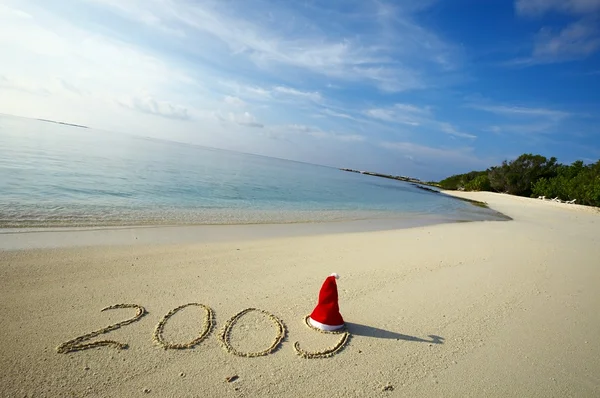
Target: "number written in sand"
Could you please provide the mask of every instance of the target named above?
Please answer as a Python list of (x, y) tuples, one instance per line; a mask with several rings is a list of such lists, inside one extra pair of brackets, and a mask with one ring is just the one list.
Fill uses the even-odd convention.
[[(269, 354), (277, 349), (286, 335), (286, 328), (282, 321), (270, 313), (264, 310), (253, 308), (248, 308), (243, 310), (228, 320), (221, 332), (220, 337), (222, 343), (225, 349), (230, 353), (237, 356), (246, 357), (255, 357), (264, 356)], [(275, 338), (270, 346), (264, 350), (257, 352), (241, 352), (237, 350), (231, 345), (230, 338), (231, 329), (240, 318), (246, 314), (253, 311), (255, 311), (263, 314), (272, 321), (276, 329), (276, 334)]]
[[(192, 348), (198, 344), (207, 337), (212, 329), (214, 322), (214, 313), (212, 309), (204, 304), (196, 303), (189, 303), (180, 306), (172, 310), (164, 316), (164, 317), (157, 325), (153, 337), (154, 341), (165, 349), (187, 349)], [(199, 336), (193, 340), (187, 343), (180, 344), (165, 342), (162, 334), (167, 321), (176, 313), (184, 308), (189, 307), (190, 306), (197, 306), (203, 308), (205, 312), (204, 327)]]
[[(219, 334), (219, 338), (225, 350), (234, 355), (244, 357), (256, 357), (263, 356), (273, 353), (282, 343), (285, 338), (287, 330), (284, 323), (274, 315), (264, 310), (253, 308), (248, 308), (239, 312), (228, 320)], [(204, 340), (210, 333), (215, 323), (214, 311), (209, 307), (199, 303), (189, 303), (180, 306), (168, 312), (157, 325), (153, 335), (154, 342), (165, 349), (189, 349), (194, 347)], [(233, 347), (230, 340), (231, 331), (240, 318), (252, 311), (259, 312), (268, 318), (275, 326), (276, 336), (269, 347), (259, 352), (242, 352)], [(171, 317), (181, 310), (190, 306), (200, 307), (206, 312), (203, 327), (198, 337), (187, 343), (171, 343), (164, 340), (163, 333), (165, 325)], [(57, 347), (57, 353), (67, 353), (97, 347), (108, 346), (120, 349), (127, 348), (127, 344), (109, 340), (105, 340), (87, 343), (84, 342), (97, 336), (117, 329), (138, 320), (147, 313), (144, 307), (134, 304), (119, 304), (107, 307), (101, 310), (125, 308), (136, 308), (137, 312), (134, 317), (73, 339), (64, 343)], [(347, 344), (351, 335), (345, 328), (339, 331), (327, 332), (312, 327), (307, 321), (308, 315), (304, 321), (305, 325), (319, 333), (340, 335), (339, 341), (333, 346), (322, 351), (310, 352), (303, 350), (298, 341), (294, 345), (294, 351), (301, 357), (310, 359), (331, 357), (341, 351)]]
[(116, 304), (102, 309), (101, 311), (104, 311), (114, 309), (133, 308), (137, 309), (135, 316), (129, 319), (107, 326), (103, 328), (75, 338), (60, 345), (56, 348), (58, 353), (66, 353), (104, 346), (111, 346), (118, 349), (124, 349), (128, 347), (127, 343), (122, 343), (112, 340), (103, 340), (94, 342), (84, 343), (84, 342), (97, 336), (103, 334), (110, 332), (137, 321), (146, 314), (146, 310), (142, 306), (135, 304)]

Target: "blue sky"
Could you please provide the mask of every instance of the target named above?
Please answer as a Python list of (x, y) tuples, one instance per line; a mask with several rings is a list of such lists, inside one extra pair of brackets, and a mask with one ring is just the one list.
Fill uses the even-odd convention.
[(98, 128), (334, 166), (373, 170), (430, 179), (487, 167), (529, 151), (555, 157), (566, 164), (580, 158), (589, 163), (600, 158), (600, 0), (452, 0), (381, 0), (283, 1), (231, 0), (209, 1), (177, 0), (4, 0), (0, 6), (0, 112), (29, 117), (51, 118)]

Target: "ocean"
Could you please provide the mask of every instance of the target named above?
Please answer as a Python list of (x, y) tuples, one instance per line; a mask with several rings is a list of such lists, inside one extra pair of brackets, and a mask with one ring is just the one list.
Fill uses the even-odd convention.
[(423, 191), (409, 183), (341, 171), (334, 168), (173, 142), (8, 116), (0, 116), (0, 228), (65, 227), (206, 224), (290, 223), (377, 219), (421, 220), (425, 223), (504, 219), (500, 214), (445, 195)]

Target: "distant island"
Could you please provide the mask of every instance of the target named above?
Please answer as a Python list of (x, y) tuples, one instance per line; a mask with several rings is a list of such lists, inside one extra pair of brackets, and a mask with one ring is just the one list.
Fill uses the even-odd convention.
[(339, 170), (350, 172), (363, 174), (373, 176), (390, 179), (420, 184), (434, 186), (433, 184), (426, 182), (420, 180), (415, 178), (403, 176), (396, 176), (378, 173), (366, 171), (362, 171), (351, 169), (346, 168), (342, 168)]
[(87, 126), (81, 125), (63, 122), (45, 119), (41, 119), (39, 118), (35, 120), (37, 120), (45, 122), (52, 123), (69, 126), (81, 128), (90, 128)]
[[(362, 171), (344, 168), (340, 168), (340, 170), (350, 172), (368, 175), (378, 177), (402, 181), (411, 183), (415, 187), (422, 190), (437, 194), (443, 194), (439, 189), (444, 189), (438, 183), (428, 182), (424, 182), (418, 179), (410, 177), (402, 176), (396, 176), (365, 171)], [(474, 205), (479, 207), (488, 208), (487, 203), (479, 201), (461, 197), (452, 197), (455, 199), (470, 203)], [(434, 189), (428, 187), (433, 187), (437, 189)]]

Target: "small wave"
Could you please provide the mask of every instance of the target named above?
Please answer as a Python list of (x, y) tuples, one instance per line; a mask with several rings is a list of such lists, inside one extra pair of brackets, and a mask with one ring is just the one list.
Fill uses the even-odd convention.
[(94, 189), (89, 188), (85, 189), (81, 188), (65, 187), (57, 187), (57, 191), (65, 191), (65, 192), (81, 194), (85, 196), (98, 197), (106, 196), (110, 196), (122, 198), (131, 198), (135, 196), (135, 194), (131, 192), (114, 191), (110, 190), (94, 188)]

